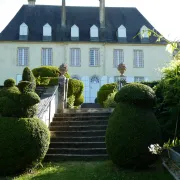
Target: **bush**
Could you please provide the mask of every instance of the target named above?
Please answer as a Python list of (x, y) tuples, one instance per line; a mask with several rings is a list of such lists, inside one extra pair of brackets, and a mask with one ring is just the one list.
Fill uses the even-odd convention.
[(153, 90), (149, 87), (145, 85), (138, 83), (131, 83), (127, 85), (126, 85), (122, 88), (121, 89), (116, 95), (114, 99), (117, 103), (120, 102), (125, 102), (131, 104), (137, 105), (143, 107), (154, 107), (156, 100), (156, 96)]
[(148, 86), (152, 88), (153, 88), (158, 85), (160, 81), (153, 81), (147, 82), (144, 81), (140, 82), (140, 83)]
[(16, 83), (14, 79), (8, 79), (4, 81), (4, 86), (7, 87), (11, 87), (15, 86), (15, 82)]
[[(0, 90), (0, 114), (5, 117), (32, 117), (35, 115), (37, 107), (36, 104), (40, 102), (40, 99), (38, 95), (34, 92), (35, 84), (33, 81), (33, 78), (31, 78), (32, 73), (31, 72), (30, 73), (28, 68), (25, 68), (24, 72), (23, 70), (23, 75), (25, 80), (28, 79), (32, 81), (21, 81), (18, 85), (19, 88), (15, 87), (16, 86), (8, 87), (4, 87), (4, 88)], [(27, 74), (27, 75), (24, 74), (28, 73)]]
[(107, 99), (108, 95), (112, 93), (113, 92), (118, 90), (118, 86), (117, 83), (112, 83), (110, 84), (106, 84), (101, 87), (97, 94), (97, 100), (100, 105), (104, 106), (104, 101)]
[(58, 77), (60, 73), (59, 68), (55, 66), (43, 66), (36, 68), (32, 70), (33, 73), (36, 78), (39, 77)]
[(117, 103), (114, 101), (114, 98), (117, 92), (116, 90), (115, 92), (114, 92), (110, 94), (109, 94), (108, 98), (104, 101), (104, 107), (107, 108), (115, 108)]
[(0, 134), (0, 174), (3, 175), (7, 175), (12, 174), (19, 173), (26, 170), (27, 168), (31, 168), (35, 166), (42, 161), (42, 160), (46, 154), (49, 146), (50, 140), (50, 134), (48, 129), (46, 125), (40, 120), (36, 118), (28, 118), (24, 119), (10, 118), (1, 117), (0, 120), (0, 125), (1, 129)]
[(84, 95), (83, 97), (82, 93), (80, 97), (75, 99), (74, 106), (79, 106), (83, 104), (84, 100)]
[(67, 104), (68, 108), (74, 108), (75, 96), (73, 95), (71, 96), (69, 96), (67, 100)]
[[(110, 157), (114, 163), (120, 167), (135, 168), (142, 168), (146, 167), (152, 163), (156, 160), (156, 156), (152, 155), (147, 148), (152, 144), (161, 143), (161, 136), (160, 127), (158, 122), (154, 114), (152, 109), (155, 98), (153, 90), (145, 85), (133, 83), (122, 87), (120, 91), (116, 94), (115, 98), (117, 103), (116, 107), (109, 119), (108, 126), (106, 132), (106, 141), (107, 151)], [(145, 102), (149, 105), (144, 104), (144, 106), (141, 105)]]
[(31, 70), (27, 67), (25, 67), (23, 71), (22, 77), (22, 81), (20, 83), (24, 81), (26, 81), (31, 82), (31, 86), (30, 85), (29, 90), (31, 88), (31, 91), (35, 91), (36, 87), (36, 80)]

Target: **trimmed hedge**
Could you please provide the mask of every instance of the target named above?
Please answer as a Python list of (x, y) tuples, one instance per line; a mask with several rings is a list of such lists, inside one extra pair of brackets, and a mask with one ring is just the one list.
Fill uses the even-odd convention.
[(55, 66), (43, 66), (36, 68), (32, 70), (33, 73), (36, 78), (39, 77), (58, 77), (60, 73), (59, 68)]
[(28, 118), (24, 119), (1, 117), (0, 120), (0, 125), (1, 129), (0, 134), (0, 175), (7, 175), (19, 173), (24, 171), (28, 168), (30, 168), (34, 167), (39, 163), (40, 163), (46, 154), (49, 147), (50, 139), (50, 134), (48, 129), (46, 125), (40, 120), (36, 118)]
[(4, 86), (7, 87), (11, 87), (15, 86), (15, 82), (16, 83), (14, 79), (8, 79), (4, 81)]
[(152, 108), (155, 104), (156, 100), (156, 96), (153, 90), (149, 87), (145, 85), (138, 83), (130, 83), (130, 84), (123, 86), (119, 92), (116, 95), (114, 99), (117, 103), (120, 102), (127, 102), (125, 103), (133, 104), (138, 106), (145, 107), (149, 108), (150, 106)]
[(160, 127), (158, 122), (152, 110), (143, 109), (139, 107), (132, 105), (124, 103), (118, 103), (109, 120), (108, 125), (106, 132), (106, 145), (109, 156), (113, 163), (120, 167), (131, 168), (131, 169), (138, 168), (144, 168), (151, 164), (156, 160), (156, 156), (150, 153), (148, 148), (151, 144), (155, 144), (157, 143), (161, 144), (161, 138)]
[(114, 100), (115, 94), (116, 96), (117, 91), (114, 92), (108, 95), (108, 97), (104, 102), (104, 107), (107, 108), (115, 108), (117, 104)]
[(147, 82), (144, 81), (140, 82), (140, 83), (148, 86), (152, 88), (153, 88), (159, 84), (161, 82), (159, 81), (151, 81)]
[(112, 84), (107, 84), (103, 85), (97, 93), (97, 99), (98, 103), (104, 107), (104, 102), (107, 98), (109, 94), (113, 93), (113, 92), (118, 90), (118, 86), (117, 83), (110, 83)]
[(144, 168), (151, 164), (156, 160), (156, 156), (150, 153), (148, 147), (152, 144), (161, 144), (161, 135), (160, 126), (153, 112), (153, 107), (155, 100), (155, 95), (152, 89), (145, 85), (137, 83), (134, 83), (123, 86), (120, 90), (116, 95), (115, 99), (117, 103), (116, 107), (109, 119), (108, 126), (106, 132), (106, 141), (107, 151), (111, 159), (116, 165), (120, 167), (135, 168)]
[(79, 105), (83, 104), (84, 100), (84, 95), (83, 97), (82, 93), (80, 97), (75, 99), (74, 106), (81, 106)]
[(83, 92), (84, 88), (84, 85), (82, 81), (74, 79), (69, 79), (68, 90), (68, 97), (72, 95), (73, 95), (77, 98), (76, 99), (80, 97)]

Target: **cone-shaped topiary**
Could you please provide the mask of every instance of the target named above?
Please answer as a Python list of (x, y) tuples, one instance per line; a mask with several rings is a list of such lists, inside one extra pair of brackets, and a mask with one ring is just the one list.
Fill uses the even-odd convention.
[(0, 175), (6, 175), (18, 173), (23, 171), (27, 169), (27, 168), (31, 168), (38, 164), (40, 162), (41, 162), (47, 152), (49, 146), (50, 140), (50, 136), (48, 128), (42, 121), (36, 118), (25, 118), (27, 119), (9, 118), (1, 117), (0, 120), (0, 125), (1, 129), (0, 134)]
[(32, 83), (31, 86), (31, 90), (34, 91), (36, 87), (36, 80), (31, 70), (27, 67), (25, 67), (23, 71), (22, 80), (23, 81), (27, 81)]
[(14, 79), (8, 79), (4, 81), (4, 86), (7, 87), (11, 87), (15, 86), (15, 82), (16, 83)]
[(115, 109), (110, 117), (106, 133), (106, 141), (107, 151), (110, 157), (115, 164), (120, 167), (135, 168), (147, 167), (149, 165), (157, 158), (149, 152), (148, 147), (152, 144), (161, 143), (161, 138), (160, 127), (152, 110), (155, 99), (155, 95), (152, 89), (145, 85), (134, 83), (125, 86), (117, 93), (115, 97), (117, 104)]

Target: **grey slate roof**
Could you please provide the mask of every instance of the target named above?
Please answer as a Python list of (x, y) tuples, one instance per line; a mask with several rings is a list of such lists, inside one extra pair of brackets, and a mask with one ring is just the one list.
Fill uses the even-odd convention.
[[(43, 41), (43, 26), (48, 22), (52, 27), (52, 41), (71, 41), (70, 33), (70, 29), (72, 25), (76, 24), (79, 28), (80, 36), (78, 41), (90, 41), (90, 27), (95, 24), (96, 26), (100, 27), (99, 18), (99, 7), (80, 7), (68, 6), (66, 7), (67, 15), (67, 28), (62, 30), (61, 25), (61, 6), (39, 5), (32, 6), (23, 5), (1, 34), (0, 40), (11, 41), (15, 41), (19, 40), (19, 26), (24, 22), (28, 25), (29, 29), (29, 34), (28, 41)], [(118, 27), (122, 24), (126, 27), (127, 33), (127, 42), (132, 43), (140, 43), (141, 41), (139, 37), (133, 38), (139, 31), (142, 26), (144, 25), (152, 30), (154, 28), (136, 8), (120, 7), (106, 7), (106, 28), (105, 32), (100, 32), (100, 36), (104, 35), (104, 40), (101, 38), (104, 42), (118, 42), (116, 34)], [(150, 37), (150, 43), (155, 43), (156, 39), (155, 37)]]

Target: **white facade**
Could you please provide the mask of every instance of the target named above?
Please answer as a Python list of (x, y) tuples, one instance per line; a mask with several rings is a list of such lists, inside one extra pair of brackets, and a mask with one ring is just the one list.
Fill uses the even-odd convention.
[[(18, 64), (18, 57), (17, 53), (18, 48), (28, 48), (27, 58), (28, 60), (28, 65), (31, 69), (42, 66), (42, 49), (52, 49), (52, 56), (49, 56), (53, 66), (58, 66), (64, 63), (68, 64), (68, 70), (70, 75), (74, 78), (82, 80), (84, 83), (85, 102), (94, 102), (94, 100), (97, 96), (97, 92), (103, 84), (115, 82), (115, 81), (120, 74), (117, 69), (113, 64), (114, 58), (114, 50), (119, 49), (123, 50), (124, 58), (124, 63), (127, 68), (125, 75), (128, 82), (134, 82), (134, 80), (141, 80), (143, 76), (143, 79), (147, 81), (157, 80), (161, 78), (161, 74), (159, 71), (160, 68), (164, 67), (166, 63), (170, 61), (171, 57), (169, 55), (165, 50), (165, 45), (143, 44), (136, 44), (104, 43), (95, 42), (91, 43), (69, 42), (57, 43), (49, 42), (0, 42), (0, 50), (1, 54), (0, 59), (0, 70), (1, 74), (0, 79), (0, 85), (3, 85), (4, 80), (10, 78), (14, 78), (17, 82), (21, 80), (21, 75), (25, 66)], [(80, 54), (81, 60), (79, 66), (71, 66), (71, 52), (70, 54), (72, 48), (80, 49)], [(98, 49), (99, 53), (99, 62), (98, 66), (90, 66), (90, 51), (93, 47), (93, 49)], [(138, 67), (134, 66), (135, 54), (134, 52), (139, 51), (144, 54), (135, 58), (143, 58), (143, 66)]]

